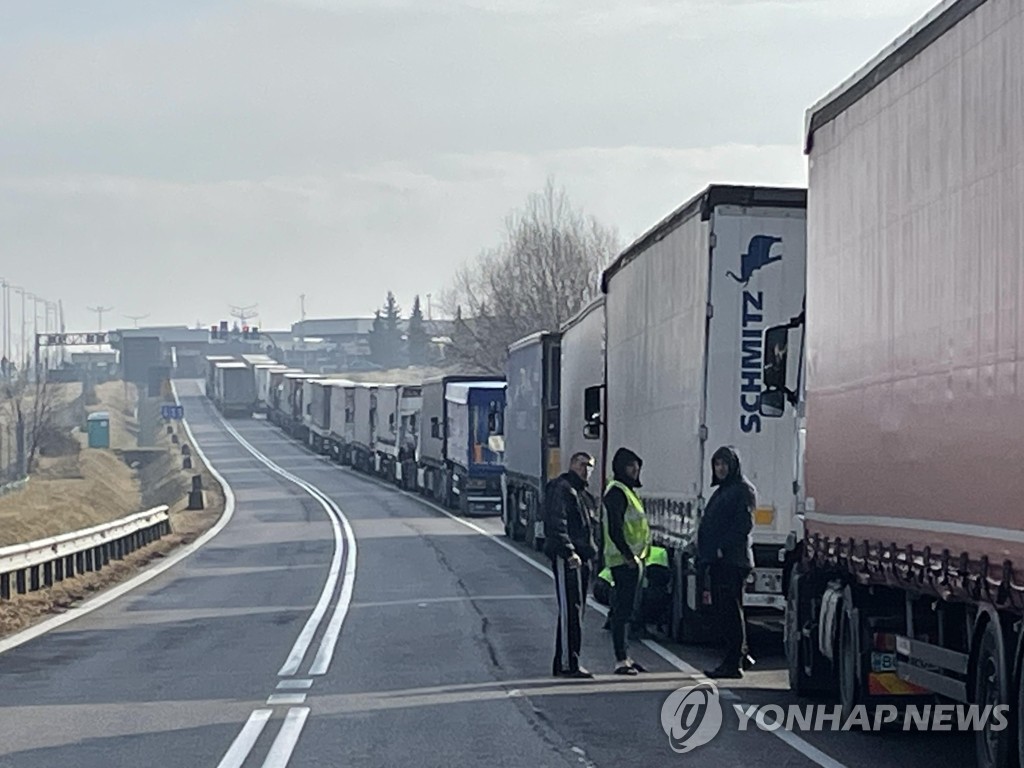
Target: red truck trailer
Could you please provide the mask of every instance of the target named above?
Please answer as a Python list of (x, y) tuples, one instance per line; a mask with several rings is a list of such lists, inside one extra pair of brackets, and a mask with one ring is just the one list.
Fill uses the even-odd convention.
[(1024, 54), (1024, 4), (1016, 0), (948, 0), (807, 114), (806, 152), (809, 157), (807, 313), (766, 332), (761, 415), (777, 417), (793, 406), (804, 416), (803, 556), (788, 578), (786, 644), (791, 686), (800, 692), (832, 687), (845, 708), (928, 695), (960, 702), (1011, 706), (1011, 728), (978, 732), (977, 757), (980, 766), (1016, 765), (1024, 755), (1024, 663), (1024, 473), (1019, 463), (1024, 452)]

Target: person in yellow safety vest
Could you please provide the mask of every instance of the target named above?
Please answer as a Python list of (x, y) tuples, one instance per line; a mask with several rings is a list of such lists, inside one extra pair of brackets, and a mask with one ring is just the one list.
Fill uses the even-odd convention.
[[(644, 578), (639, 590), (646, 596), (650, 580), (651, 568), (662, 568), (667, 570), (669, 566), (668, 553), (666, 549), (656, 545), (652, 545), (644, 564)], [(610, 567), (606, 567), (598, 574), (594, 589), (595, 599), (603, 605), (610, 606), (612, 590), (614, 586), (614, 578)], [(645, 615), (633, 616), (633, 627), (647, 623), (655, 623)], [(610, 629), (613, 612), (610, 608), (604, 629)], [(644, 596), (641, 600), (641, 605), (645, 606), (647, 602)], [(641, 609), (641, 614), (645, 613)], [(658, 588), (656, 584), (654, 588)]]
[(614, 455), (612, 465), (613, 477), (608, 483), (604, 497), (603, 534), (603, 552), (605, 565), (610, 568), (615, 585), (611, 603), (613, 647), (616, 661), (615, 674), (634, 676), (645, 669), (628, 655), (627, 627), (635, 613), (642, 579), (643, 565), (651, 547), (651, 532), (643, 505), (635, 490), (641, 487), (640, 476), (642, 461), (638, 455), (621, 446)]

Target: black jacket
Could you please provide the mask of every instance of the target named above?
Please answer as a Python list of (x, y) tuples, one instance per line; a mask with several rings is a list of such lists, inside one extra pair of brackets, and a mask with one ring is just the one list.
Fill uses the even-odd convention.
[(545, 493), (544, 523), (545, 541), (545, 552), (551, 557), (568, 558), (574, 551), (584, 561), (593, 560), (597, 554), (592, 523), (591, 504), (585, 481), (573, 472), (566, 472), (548, 483)]
[[(707, 565), (717, 562), (748, 570), (753, 567), (752, 540), (753, 514), (756, 504), (756, 490), (742, 474), (739, 458), (735, 451), (727, 447), (717, 449), (712, 459), (712, 485), (717, 487), (702, 515), (697, 538), (699, 561)], [(713, 468), (715, 458), (729, 461), (729, 472), (726, 478), (720, 482), (714, 475)]]
[[(621, 489), (613, 487), (606, 492), (603, 500), (608, 529), (609, 538), (627, 561), (631, 561), (637, 553), (633, 553), (625, 538), (623, 527), (625, 513), (628, 506), (628, 501)], [(614, 479), (634, 489), (642, 486), (638, 477), (636, 481), (630, 480), (625, 473), (625, 467), (634, 462), (642, 468), (643, 463), (639, 456), (632, 451), (624, 447), (618, 449), (613, 458), (612, 466)]]

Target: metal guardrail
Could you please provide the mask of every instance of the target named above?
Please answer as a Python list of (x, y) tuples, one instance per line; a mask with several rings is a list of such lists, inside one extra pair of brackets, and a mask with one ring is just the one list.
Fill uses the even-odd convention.
[(13, 588), (18, 595), (52, 585), (83, 573), (99, 571), (113, 560), (121, 560), (127, 555), (169, 533), (171, 529), (168, 506), (161, 506), (114, 521), (49, 538), (0, 548), (0, 600), (11, 599)]

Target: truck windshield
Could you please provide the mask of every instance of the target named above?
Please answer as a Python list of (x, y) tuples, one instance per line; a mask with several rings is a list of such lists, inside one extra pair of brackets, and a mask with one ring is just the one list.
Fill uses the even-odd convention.
[(470, 428), (472, 460), (476, 464), (501, 465), (504, 459), (503, 416), (501, 404), (495, 401), (476, 402), (470, 408)]

